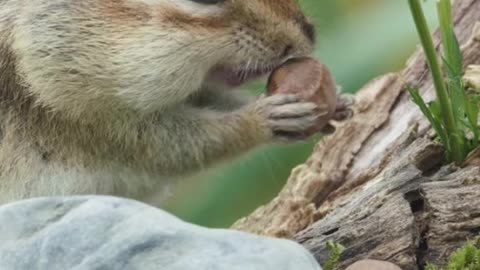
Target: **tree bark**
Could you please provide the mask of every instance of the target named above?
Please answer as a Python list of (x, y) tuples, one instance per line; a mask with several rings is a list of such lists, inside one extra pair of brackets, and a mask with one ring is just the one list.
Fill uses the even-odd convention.
[[(329, 256), (325, 243), (328, 239), (343, 245), (347, 248), (341, 258), (341, 268), (360, 259), (378, 259), (393, 262), (405, 269), (422, 269), (426, 262), (444, 264), (450, 253), (462, 245), (466, 240), (480, 234), (480, 151), (474, 152), (464, 166), (459, 167), (443, 164), (443, 148), (434, 141), (430, 126), (420, 111), (411, 100), (406, 88), (407, 84), (420, 87), (423, 98), (430, 100), (436, 96), (423, 51), (418, 49), (403, 72), (388, 74), (374, 80), (357, 92), (353, 119), (338, 124), (336, 132), (319, 143), (306, 163), (294, 169), (285, 187), (275, 199), (234, 224), (233, 228), (258, 234), (295, 239), (311, 250), (321, 263)], [(456, 32), (463, 49), (466, 66), (480, 63), (480, 1), (472, 0), (455, 1), (454, 7)], [(438, 30), (435, 36), (436, 44), (440, 44)]]

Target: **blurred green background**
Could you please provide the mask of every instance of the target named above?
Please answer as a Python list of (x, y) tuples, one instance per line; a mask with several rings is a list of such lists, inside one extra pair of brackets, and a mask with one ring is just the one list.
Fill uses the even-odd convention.
[[(397, 0), (299, 0), (306, 12), (316, 22), (318, 33), (318, 43), (315, 55), (328, 65), (338, 82), (346, 92), (353, 92), (373, 78), (384, 73), (401, 69), (408, 58), (415, 49), (418, 40), (408, 7), (407, 1)], [(280, 190), (285, 183), (292, 168), (305, 161), (310, 154), (314, 145), (320, 138), (314, 138), (307, 142), (293, 145), (271, 146), (262, 147), (236, 160), (218, 166), (193, 177), (175, 189), (175, 195), (164, 208), (187, 221), (210, 227), (227, 227), (239, 218), (250, 213), (259, 206), (271, 200)], [(426, 1), (426, 16), (433, 27), (436, 21), (434, 5), (436, 1)], [(254, 92), (263, 92), (265, 82), (259, 81), (248, 87)]]

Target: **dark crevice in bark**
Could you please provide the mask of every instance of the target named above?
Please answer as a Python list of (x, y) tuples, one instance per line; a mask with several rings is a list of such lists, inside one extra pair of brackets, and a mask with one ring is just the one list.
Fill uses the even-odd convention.
[(480, 235), (480, 227), (478, 227), (476, 228), (470, 229), (470, 233), (477, 235), (477, 236)]
[(421, 189), (417, 189), (404, 194), (404, 197), (408, 202), (414, 218), (414, 224), (415, 228), (414, 231), (415, 237), (413, 238), (415, 241), (414, 245), (415, 247), (415, 257), (417, 269), (421, 270), (425, 269), (427, 263), (426, 258), (429, 250), (428, 237), (429, 228), (428, 215), (428, 208), (425, 200), (424, 195)]
[(416, 250), (416, 260), (417, 266), (419, 270), (424, 270), (426, 266), (426, 263), (425, 258), (428, 252), (429, 247), (428, 246), (428, 242), (426, 236), (428, 232), (428, 228), (427, 230), (420, 232), (420, 240)]
[(332, 229), (322, 234), (325, 236), (331, 235), (336, 232), (339, 231), (339, 228), (336, 228)]

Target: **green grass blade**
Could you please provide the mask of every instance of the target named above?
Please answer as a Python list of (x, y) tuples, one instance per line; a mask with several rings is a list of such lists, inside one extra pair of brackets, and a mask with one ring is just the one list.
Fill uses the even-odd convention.
[(442, 125), (441, 119), (441, 115), (440, 104), (437, 102), (432, 102), (428, 107), (424, 100), (421, 96), (418, 89), (412, 88), (414, 87), (407, 86), (407, 90), (408, 90), (413, 100), (417, 105), (428, 120), (439, 137), (442, 143), (447, 150), (448, 153), (450, 149), (448, 137), (446, 132)]
[(447, 76), (447, 81), (448, 91), (451, 101), (452, 109), (458, 126), (458, 121), (461, 121), (465, 117), (466, 105), (467, 98), (465, 92), (463, 88), (463, 83), (460, 76), (460, 78), (456, 76), (455, 72), (452, 67), (446, 59), (443, 59), (446, 72)]
[(478, 125), (478, 116), (480, 111), (478, 106), (478, 102), (474, 100), (469, 100), (467, 104), (467, 116), (470, 130), (471, 130), (474, 135), (474, 147), (478, 145), (480, 141), (480, 129)]
[(468, 103), (468, 98), (464, 89), (463, 82), (461, 77), (456, 76), (452, 67), (444, 58), (444, 63), (447, 75), (447, 84), (448, 88), (456, 125), (455, 134), (456, 139), (464, 156), (465, 156), (468, 151), (466, 147), (465, 129), (471, 125), (465, 125), (465, 121), (467, 112)]
[(463, 70), (463, 57), (460, 48), (458, 40), (455, 35), (451, 9), (451, 0), (437, 0), (437, 11), (440, 22), (440, 28), (444, 49), (445, 58), (450, 65), (455, 75), (461, 77)]
[[(431, 115), (431, 120), (429, 120), (440, 139), (440, 140), (445, 147), (446, 149), (450, 150), (450, 141), (451, 141), (448, 137), (448, 135), (443, 126), (443, 123), (441, 119), (442, 116), (441, 111), (441, 107), (440, 103), (436, 100), (431, 102), (428, 105), (428, 109)], [(419, 94), (418, 94), (421, 101), (419, 100), (415, 102), (418, 104), (417, 102), (424, 103), (425, 103)], [(423, 107), (425, 105), (418, 105)]]
[(438, 269), (435, 265), (431, 264), (427, 264), (425, 268), (425, 270), (438, 270)]
[(471, 147), (465, 136), (465, 130), (471, 126), (471, 124), (465, 126), (465, 117), (472, 120), (474, 116), (470, 114), (474, 110), (469, 110), (469, 102), (464, 87), (462, 78), (463, 70), (463, 56), (460, 48), (459, 43), (454, 31), (454, 26), (452, 18), (451, 4), (451, 0), (437, 0), (437, 10), (440, 23), (440, 30), (442, 38), (444, 50), (444, 64), (447, 77), (447, 84), (451, 102), (452, 110), (454, 115), (456, 128), (455, 132), (450, 135), (458, 146), (459, 151), (463, 157), (466, 157)]
[[(451, 102), (444, 79), (442, 70), (441, 70), (437, 56), (437, 53), (428, 27), (426, 21), (421, 4), (418, 0), (408, 0), (411, 11), (426, 57), (432, 75), (433, 81), (438, 99), (441, 105), (442, 119), (446, 133), (448, 134), (447, 138), (457, 138), (454, 134), (457, 128), (456, 121), (452, 108)], [(450, 150), (449, 154), (455, 162), (459, 163), (463, 161), (464, 156), (460, 145), (457, 144), (457, 139), (449, 141), (445, 146)], [(441, 2), (443, 0), (437, 0)]]

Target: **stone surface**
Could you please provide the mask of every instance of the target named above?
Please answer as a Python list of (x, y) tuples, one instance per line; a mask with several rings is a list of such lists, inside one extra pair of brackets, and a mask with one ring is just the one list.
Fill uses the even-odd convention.
[(363, 260), (357, 262), (346, 268), (346, 270), (401, 270), (401, 268), (391, 263), (383, 261), (371, 260)]
[(32, 270), (36, 269), (61, 270), (69, 269), (82, 270), (105, 269), (166, 270), (201, 269), (284, 270), (321, 270), (314, 258), (300, 245), (292, 241), (262, 237), (232, 230), (208, 229), (186, 223), (167, 213), (135, 201), (109, 197), (60, 197), (35, 199), (18, 202), (0, 207), (0, 270)]

